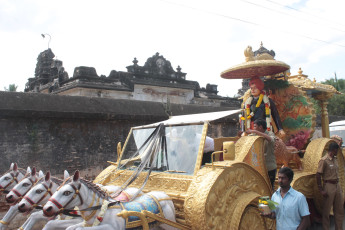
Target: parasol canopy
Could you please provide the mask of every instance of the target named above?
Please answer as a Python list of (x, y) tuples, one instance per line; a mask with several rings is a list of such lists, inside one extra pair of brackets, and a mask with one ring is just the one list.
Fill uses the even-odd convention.
[(285, 63), (274, 59), (275, 54), (273, 50), (269, 51), (263, 47), (261, 42), (261, 47), (257, 51), (253, 52), (251, 46), (249, 46), (245, 49), (244, 54), (246, 58), (246, 62), (234, 66), (222, 72), (221, 75), (222, 78), (231, 79), (242, 79), (249, 78), (266, 76), (273, 75), (281, 73), (290, 69), (289, 65)]
[(251, 61), (240, 64), (232, 67), (222, 72), (221, 75), (222, 78), (231, 79), (241, 79), (257, 77), (272, 75), (278, 74), (290, 69), (290, 66), (284, 63), (284, 62), (273, 60), (257, 60), (255, 61)]

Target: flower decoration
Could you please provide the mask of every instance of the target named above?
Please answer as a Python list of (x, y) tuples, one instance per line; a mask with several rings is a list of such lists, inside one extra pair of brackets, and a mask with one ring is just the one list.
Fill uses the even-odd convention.
[(270, 200), (268, 196), (264, 196), (266, 197), (260, 197), (259, 200), (259, 204), (263, 204), (268, 206), (270, 209), (271, 210), (275, 210), (276, 208), (279, 204), (271, 200)]

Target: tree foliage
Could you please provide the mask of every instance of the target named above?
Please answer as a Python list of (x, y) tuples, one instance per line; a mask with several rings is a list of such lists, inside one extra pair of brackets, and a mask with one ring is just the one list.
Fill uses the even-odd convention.
[(17, 86), (14, 84), (9, 84), (9, 87), (8, 88), (4, 87), (4, 89), (5, 91), (16, 92), (18, 87), (19, 86)]
[(345, 115), (345, 94), (338, 94), (329, 99), (328, 110), (330, 115), (334, 115), (343, 116)]
[(321, 83), (329, 85), (331, 85), (337, 89), (339, 91), (344, 91), (345, 89), (345, 79), (338, 79), (335, 77), (336, 78), (332, 78), (327, 80)]
[(343, 94), (336, 94), (331, 98), (329, 100), (328, 109), (328, 113), (331, 115), (345, 116), (345, 79), (337, 79), (336, 75), (335, 78), (332, 78), (327, 80), (321, 83), (331, 85), (337, 89), (338, 91), (342, 93)]

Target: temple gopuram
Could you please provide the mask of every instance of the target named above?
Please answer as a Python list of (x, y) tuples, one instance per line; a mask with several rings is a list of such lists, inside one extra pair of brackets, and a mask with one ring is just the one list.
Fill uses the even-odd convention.
[(207, 84), (206, 87), (201, 87), (197, 81), (186, 80), (186, 75), (179, 66), (174, 70), (171, 64), (168, 60), (158, 53), (148, 58), (143, 66), (138, 65), (138, 61), (135, 57), (131, 65), (127, 66), (127, 72), (112, 70), (108, 76), (103, 75), (99, 76), (95, 68), (83, 66), (76, 67), (72, 77), (69, 77), (67, 72), (64, 69), (62, 61), (54, 59), (55, 56), (51, 49), (47, 49), (39, 54), (35, 71), (35, 78), (29, 78), (25, 88), (25, 92), (34, 92), (56, 94), (61, 95), (80, 96), (135, 100), (179, 104), (190, 104), (221, 107), (240, 107), (240, 102), (235, 98), (223, 97), (218, 94), (217, 85), (213, 84)]

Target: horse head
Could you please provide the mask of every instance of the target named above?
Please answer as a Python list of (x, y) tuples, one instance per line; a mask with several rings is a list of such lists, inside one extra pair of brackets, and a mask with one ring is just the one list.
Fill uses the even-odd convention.
[[(24, 178), (24, 175), (22, 171), (18, 168), (17, 163), (13, 163), (10, 165), (10, 169), (2, 176), (1, 175), (0, 182), (0, 192), (9, 193), (9, 192), (20, 180)], [(28, 170), (30, 169), (29, 167)]]
[(6, 199), (7, 202), (11, 204), (14, 204), (20, 200), (34, 185), (39, 179), (40, 178), (44, 176), (43, 172), (41, 171), (39, 171), (38, 175), (36, 172), (36, 168), (33, 168), (31, 172), (26, 175), (25, 176), (18, 184), (13, 187), (11, 191), (7, 194)]
[(48, 200), (61, 184), (62, 180), (52, 177), (51, 176), (50, 172), (47, 172), (44, 178), (39, 179), (35, 186), (30, 189), (19, 203), (18, 206), (18, 210), (21, 212), (30, 212), (32, 209), (41, 204), (45, 204)]
[(76, 171), (71, 182), (70, 183), (68, 179), (64, 181), (62, 186), (58, 189), (43, 207), (43, 211), (45, 216), (50, 217), (55, 216), (65, 209), (73, 208), (76, 206), (81, 206), (84, 202), (85, 198), (87, 198), (87, 189), (80, 180), (80, 176), (79, 171)]

